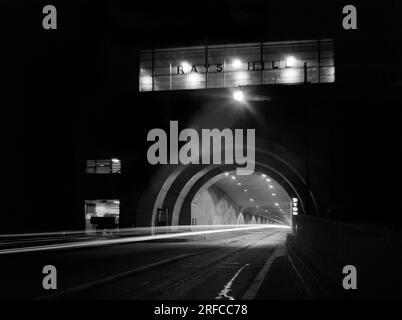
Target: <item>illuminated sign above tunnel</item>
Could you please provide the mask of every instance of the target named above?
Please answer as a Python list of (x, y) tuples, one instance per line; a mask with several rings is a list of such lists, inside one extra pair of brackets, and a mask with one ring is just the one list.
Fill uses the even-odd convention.
[(154, 91), (235, 87), (249, 85), (272, 84), (323, 83), (335, 82), (335, 70), (333, 52), (333, 41), (329, 39), (318, 40), (254, 43), (230, 45), (209, 45), (193, 47), (147, 50), (141, 51), (140, 60), (139, 91)]

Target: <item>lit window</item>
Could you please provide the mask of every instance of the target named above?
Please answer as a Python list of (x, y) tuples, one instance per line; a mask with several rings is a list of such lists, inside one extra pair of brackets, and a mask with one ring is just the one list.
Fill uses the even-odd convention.
[(112, 159), (88, 160), (87, 159), (86, 166), (86, 172), (89, 174), (110, 174), (121, 173), (121, 160), (117, 159), (118, 158), (114, 158)]
[[(158, 91), (215, 88), (238, 88), (238, 86), (258, 85), (293, 84), (309, 82), (314, 83), (330, 83), (335, 81), (335, 65), (332, 39), (317, 39), (316, 40), (248, 43), (211, 45), (175, 48), (166, 48), (142, 50), (140, 54), (139, 91)], [(240, 92), (233, 97), (238, 101), (244, 101), (245, 97)]]

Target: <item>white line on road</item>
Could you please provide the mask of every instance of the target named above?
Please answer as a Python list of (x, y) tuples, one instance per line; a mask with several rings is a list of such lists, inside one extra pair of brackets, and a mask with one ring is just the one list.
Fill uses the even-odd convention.
[(217, 297), (215, 297), (216, 300), (220, 300), (221, 299), (226, 298), (230, 300), (235, 300), (234, 297), (228, 295), (228, 294), (231, 289), (232, 285), (234, 281), (242, 271), (242, 270), (248, 266), (249, 266), (249, 264), (245, 264), (244, 266), (240, 268), (227, 284), (224, 287), (220, 292)]

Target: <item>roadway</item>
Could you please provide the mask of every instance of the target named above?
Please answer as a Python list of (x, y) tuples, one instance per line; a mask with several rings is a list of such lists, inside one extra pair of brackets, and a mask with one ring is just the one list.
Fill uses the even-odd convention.
[[(0, 255), (1, 274), (0, 299), (6, 299), (133, 299), (137, 300), (148, 299), (157, 300), (184, 299), (198, 300), (281, 299), (302, 299), (304, 295), (285, 253), (284, 244), (289, 229), (274, 228), (246, 230), (213, 234), (195, 239), (182, 237), (88, 247), (4, 254)], [(42, 289), (42, 267), (50, 264), (57, 268), (58, 290), (49, 290)]]

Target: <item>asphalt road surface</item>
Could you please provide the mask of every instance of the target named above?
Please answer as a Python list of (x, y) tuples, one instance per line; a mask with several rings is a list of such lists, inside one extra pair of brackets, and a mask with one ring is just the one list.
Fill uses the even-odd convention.
[[(0, 255), (1, 276), (0, 299), (133, 299), (137, 300), (148, 299), (154, 300), (187, 299), (191, 300), (288, 299), (303, 298), (302, 292), (284, 252), (284, 243), (288, 230), (277, 228), (222, 233), (216, 237), (208, 237), (190, 241), (180, 238), (122, 244), (116, 244), (98, 247)], [(57, 290), (43, 290), (42, 283), (44, 276), (42, 270), (45, 265), (54, 265), (57, 270)]]

